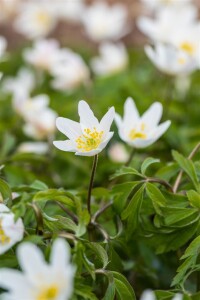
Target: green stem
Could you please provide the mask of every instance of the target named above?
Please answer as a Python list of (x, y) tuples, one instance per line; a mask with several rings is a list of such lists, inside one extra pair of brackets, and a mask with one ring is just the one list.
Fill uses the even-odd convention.
[(94, 180), (94, 178), (97, 166), (98, 160), (98, 155), (95, 155), (94, 158), (93, 163), (91, 176), (88, 190), (87, 204), (87, 208), (90, 215), (91, 215), (91, 196)]

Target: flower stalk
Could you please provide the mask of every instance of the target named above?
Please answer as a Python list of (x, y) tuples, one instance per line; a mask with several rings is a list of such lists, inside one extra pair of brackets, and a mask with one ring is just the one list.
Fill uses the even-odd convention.
[(88, 190), (87, 204), (87, 208), (90, 215), (91, 215), (91, 196), (94, 180), (94, 178), (97, 166), (98, 160), (98, 155), (95, 155), (94, 158), (93, 163), (91, 176)]

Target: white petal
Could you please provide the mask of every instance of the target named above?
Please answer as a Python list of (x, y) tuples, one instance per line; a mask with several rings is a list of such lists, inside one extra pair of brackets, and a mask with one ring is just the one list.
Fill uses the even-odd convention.
[(159, 122), (162, 116), (163, 108), (161, 103), (157, 102), (156, 102), (152, 104), (149, 109), (145, 112), (141, 118), (141, 122), (145, 124), (150, 128), (152, 128), (156, 126)]
[(100, 149), (91, 150), (93, 151), (83, 152), (76, 152), (75, 155), (82, 156), (90, 156), (88, 157), (96, 155), (102, 151), (102, 149), (98, 148)]
[(130, 145), (136, 147), (134, 148), (142, 149), (147, 147), (151, 145), (155, 142), (155, 139), (154, 138), (140, 139), (139, 138), (132, 141), (129, 141), (129, 143)]
[(115, 116), (115, 111), (114, 107), (111, 107), (101, 120), (100, 123), (100, 127), (104, 132), (105, 135), (109, 132), (111, 125)]
[(76, 140), (78, 136), (82, 135), (82, 133), (81, 128), (79, 123), (66, 118), (65, 118), (60, 117), (56, 119), (56, 125), (59, 131), (60, 131), (64, 134), (70, 139), (72, 140)]
[(20, 265), (23, 270), (26, 274), (27, 278), (34, 284), (38, 284), (43, 278), (46, 274), (47, 273), (48, 274), (47, 264), (44, 259), (43, 254), (39, 248), (35, 245), (31, 243), (27, 242), (19, 245), (17, 249), (17, 254)]
[(159, 125), (155, 130), (155, 132), (153, 136), (154, 141), (158, 140), (167, 130), (171, 124), (171, 120), (170, 122), (169, 120)]
[(85, 101), (81, 100), (78, 105), (78, 111), (80, 118), (80, 122), (83, 127), (87, 128), (91, 128), (98, 127), (99, 125), (99, 123), (97, 119), (94, 115), (93, 111), (91, 110), (89, 106)]
[(1, 203), (0, 204), (0, 213), (9, 212), (10, 211), (8, 207), (5, 205)]
[(6, 235), (10, 237), (10, 238), (13, 242), (13, 244), (17, 242), (22, 240), (24, 232), (24, 226), (21, 218), (19, 218), (15, 223), (14, 218), (14, 214), (10, 213), (3, 218), (2, 223), (2, 227)]
[(127, 128), (132, 128), (138, 121), (140, 117), (134, 101), (130, 96), (126, 101), (124, 107), (124, 117), (123, 122), (124, 120), (124, 126)]
[(121, 116), (119, 114), (115, 113), (115, 122), (119, 130), (121, 128), (123, 124)]
[(141, 300), (156, 300), (154, 292), (150, 290), (145, 290), (147, 291), (144, 291), (140, 299)]
[(106, 137), (104, 141), (99, 145), (99, 149), (103, 150), (107, 145), (110, 140), (113, 136), (114, 132), (109, 132)]
[(25, 276), (20, 272), (16, 270), (10, 269), (1, 269), (0, 272), (0, 287), (6, 289), (13, 291), (17, 290), (24, 287), (27, 283), (27, 280)]
[(59, 238), (55, 240), (53, 244), (52, 249), (50, 260), (52, 265), (59, 269), (67, 268), (66, 267), (69, 262), (70, 258), (70, 248), (66, 241), (63, 239)]
[(55, 141), (53, 142), (54, 146), (60, 150), (64, 151), (75, 152), (76, 150), (75, 144), (70, 140), (67, 140), (63, 141)]

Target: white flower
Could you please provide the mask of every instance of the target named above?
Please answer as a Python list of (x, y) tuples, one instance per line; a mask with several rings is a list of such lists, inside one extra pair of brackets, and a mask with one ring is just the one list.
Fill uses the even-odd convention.
[(70, 262), (70, 252), (68, 244), (62, 239), (57, 239), (53, 244), (49, 264), (45, 262), (42, 252), (38, 249), (36, 245), (27, 242), (20, 245), (17, 250), (17, 256), (23, 272), (16, 270), (4, 268), (0, 270), (0, 286), (9, 291), (4, 294), (5, 299), (16, 300), (40, 300), (50, 299), (53, 300), (69, 300), (73, 291), (73, 280), (75, 271)]
[(124, 145), (124, 144), (117, 142), (110, 146), (110, 147), (108, 151), (109, 158), (114, 162), (120, 163), (124, 163), (128, 161), (129, 155)]
[[(29, 97), (30, 92), (32, 91), (35, 85), (35, 81), (34, 74), (29, 69), (25, 68), (21, 68), (18, 72), (16, 77), (8, 77), (4, 80), (3, 85), (4, 92), (5, 91), (13, 94), (13, 98), (15, 99), (19, 99), (21, 101), (22, 98)], [(13, 100), (14, 104), (16, 100)]]
[(5, 38), (2, 36), (0, 36), (0, 60), (1, 60), (5, 52), (7, 46), (7, 42)]
[(63, 0), (61, 1), (57, 1), (54, 3), (53, 3), (56, 13), (57, 17), (62, 20), (65, 21), (77, 22), (80, 21), (81, 17), (81, 16), (84, 12), (84, 5), (83, 0)]
[(55, 77), (53, 81), (52, 80), (52, 85), (55, 89), (72, 91), (73, 90), (82, 84), (87, 82), (89, 78), (89, 72), (88, 68), (80, 55), (77, 54), (69, 49), (62, 49), (53, 64), (51, 68), (51, 74)]
[(46, 36), (53, 30), (56, 25), (57, 20), (55, 15), (54, 6), (50, 5), (49, 1), (44, 0), (36, 1), (35, 1), (31, 0), (33, 1), (28, 1), (22, 5), (21, 4), (20, 11), (20, 12), (15, 22), (15, 26), (16, 30), (30, 39), (33, 39)]
[(26, 123), (23, 128), (24, 132), (29, 136), (38, 139), (42, 139), (48, 137), (48, 136), (53, 134), (55, 130), (55, 122), (57, 115), (52, 109), (48, 107), (49, 101), (49, 99), (47, 95), (39, 95), (24, 101), (24, 102), (21, 108), (21, 114), (26, 122)]
[(0, 207), (0, 254), (4, 253), (13, 246), (13, 245), (22, 240), (24, 232), (24, 226), (22, 221), (20, 217), (15, 223), (14, 217), (15, 218), (14, 214), (3, 204), (1, 202)]
[(97, 154), (103, 150), (106, 146), (112, 137), (115, 132), (110, 132), (110, 128), (114, 118), (115, 112), (114, 107), (110, 108), (109, 110), (99, 122), (86, 102), (82, 100), (79, 103), (78, 107), (78, 111), (80, 118), (80, 123), (71, 120), (66, 118), (59, 117), (56, 121), (56, 125), (59, 131), (66, 135), (70, 139), (63, 141), (54, 141), (54, 145), (59, 149), (64, 151), (75, 152), (76, 155), (87, 156), (93, 156)]
[[(155, 300), (157, 299), (153, 291), (149, 290), (145, 290), (147, 291), (144, 291), (140, 299), (141, 300)], [(170, 300), (183, 300), (183, 295), (179, 293), (178, 293)]]
[(44, 70), (48, 71), (50, 70), (52, 65), (56, 58), (59, 53), (59, 45), (58, 41), (53, 39), (49, 39), (45, 40), (46, 39), (42, 39), (40, 40), (36, 40), (32, 48), (26, 49), (25, 50), (23, 54), (24, 60), (35, 67), (35, 68)]
[(110, 6), (105, 2), (101, 1), (97, 1), (85, 10), (82, 20), (85, 30), (89, 37), (93, 40), (98, 42), (104, 40), (118, 40), (127, 33), (127, 11), (125, 6), (118, 4)]
[(29, 153), (44, 154), (48, 152), (49, 147), (47, 143), (43, 142), (23, 142), (25, 143), (21, 143), (18, 148), (17, 151), (21, 153)]
[(97, 58), (92, 59), (91, 64), (93, 70), (96, 74), (101, 76), (113, 74), (117, 73), (123, 70), (127, 67), (128, 63), (128, 55), (125, 47), (122, 43), (116, 45), (111, 43), (104, 43), (100, 45), (100, 57), (95, 57)]
[(158, 41), (168, 43), (170, 43), (176, 31), (176, 30), (180, 30), (184, 31), (185, 30), (196, 22), (198, 14), (198, 11), (196, 7), (192, 5), (186, 5), (179, 7), (170, 7), (164, 8), (158, 11), (155, 18), (146, 17), (142, 16), (137, 19), (137, 25), (140, 30), (152, 40), (157, 42)]
[(170, 45), (160, 43), (156, 43), (155, 47), (147, 46), (145, 47), (145, 51), (147, 55), (149, 58), (158, 69), (162, 72), (168, 75), (175, 75), (173, 76), (189, 74), (198, 68), (198, 62), (192, 57), (183, 51)]
[(166, 6), (182, 6), (192, 1), (190, 0), (141, 0), (147, 7), (153, 10), (159, 9)]
[(115, 120), (119, 131), (119, 135), (122, 140), (131, 146), (138, 148), (144, 148), (151, 145), (161, 137), (169, 127), (171, 123), (169, 120), (159, 125), (158, 124), (162, 116), (163, 109), (161, 103), (157, 102), (151, 105), (151, 106), (140, 118), (138, 111), (132, 98), (128, 98), (125, 103), (124, 108), (124, 115), (123, 119), (116, 113)]

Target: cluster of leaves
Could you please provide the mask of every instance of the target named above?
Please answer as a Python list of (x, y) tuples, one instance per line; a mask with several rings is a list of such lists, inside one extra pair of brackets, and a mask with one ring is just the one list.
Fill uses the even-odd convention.
[[(156, 99), (164, 103), (164, 118), (172, 118), (172, 126), (167, 134), (158, 142), (145, 151), (137, 151), (130, 166), (124, 167), (110, 161), (106, 151), (100, 157), (92, 195), (92, 215), (88, 213), (86, 202), (91, 163), (90, 158), (79, 158), (54, 149), (50, 142), (48, 155), (25, 154), (17, 153), (16, 149), (19, 144), (27, 139), (23, 134), (21, 129), (22, 121), (11, 108), (11, 100), (5, 95), (1, 94), (0, 126), (1, 142), (0, 152), (1, 166), (0, 190), (4, 202), (14, 213), (17, 218), (22, 217), (26, 230), (24, 240), (33, 242), (42, 248), (48, 259), (53, 237), (61, 236), (67, 239), (72, 249), (72, 260), (76, 267), (75, 289), (73, 299), (102, 299), (106, 300), (119, 299), (135, 299), (147, 288), (155, 289), (158, 300), (171, 300), (177, 291), (182, 292), (185, 300), (198, 300), (200, 296), (199, 275), (199, 263), (200, 241), (199, 235), (200, 209), (200, 180), (199, 145), (199, 116), (198, 109), (200, 100), (198, 86), (199, 74), (194, 76), (191, 89), (185, 99), (179, 99), (176, 91), (171, 88), (169, 80), (157, 74), (144, 58), (140, 51), (130, 51), (131, 68), (122, 74), (102, 79), (96, 79), (90, 88), (79, 90), (70, 95), (50, 90), (45, 80), (35, 93), (46, 92), (51, 98), (51, 105), (60, 115), (76, 119), (77, 102), (84, 97), (100, 115), (106, 111), (108, 106), (114, 105), (117, 111), (122, 111), (123, 103), (127, 96), (132, 96), (142, 112)], [(19, 267), (13, 251), (8, 251), (0, 259), (0, 267)], [(2, 63), (2, 68), (5, 74), (13, 74), (13, 69), (20, 67), (20, 61), (14, 54), (9, 61)], [(174, 98), (167, 111), (168, 101), (170, 97)], [(191, 155), (185, 158), (192, 149)], [(13, 192), (16, 196), (13, 200)], [(85, 53), (86, 59), (89, 54)], [(117, 134), (114, 139), (118, 140)], [(172, 91), (171, 96), (167, 94)], [(187, 97), (193, 100), (188, 101)]]

